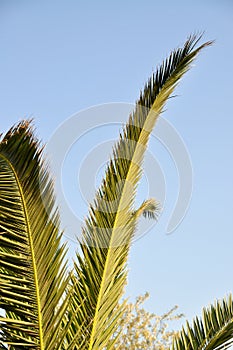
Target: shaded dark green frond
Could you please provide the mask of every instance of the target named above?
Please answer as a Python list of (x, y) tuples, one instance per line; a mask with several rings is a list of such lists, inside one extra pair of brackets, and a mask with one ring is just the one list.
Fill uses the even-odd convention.
[(41, 159), (41, 148), (33, 133), (30, 122), (24, 121), (11, 129), (2, 139), (0, 143), (0, 308), (5, 309), (5, 317), (0, 317), (1, 337), (0, 342), (10, 345), (12, 349), (23, 349), (27, 348), (53, 350), (57, 348), (56, 338), (59, 332), (59, 314), (64, 306), (61, 300), (68, 282), (66, 267), (64, 260), (65, 252), (65, 247), (61, 245), (61, 237), (59, 233), (59, 219), (54, 200), (53, 187), (46, 168)]
[(233, 309), (232, 294), (228, 297), (216, 302), (208, 307), (203, 309), (202, 316), (201, 318), (194, 318), (192, 326), (187, 322), (186, 328), (183, 328), (182, 330), (174, 340), (171, 350), (225, 350), (229, 348), (233, 343)]
[[(175, 70), (185, 69), (188, 68), (186, 64), (190, 65), (190, 59), (195, 58), (197, 52), (206, 46), (212, 44), (212, 42), (207, 42), (202, 45), (196, 49), (195, 48), (200, 40), (202, 36), (200, 35), (191, 35), (185, 43), (182, 48), (178, 48), (172, 51), (168, 58), (160, 65), (152, 76), (147, 82), (143, 92), (141, 92), (138, 104), (146, 107), (150, 109), (154, 102), (156, 97), (167, 81), (174, 73)], [(193, 57), (189, 56), (191, 52)]]
[[(82, 349), (96, 350), (113, 348), (109, 341), (111, 335), (116, 329), (118, 322), (118, 318), (114, 311), (121, 296), (126, 280), (126, 263), (130, 245), (137, 223), (138, 215), (134, 215), (135, 211), (134, 207), (137, 188), (142, 172), (142, 163), (150, 135), (158, 117), (162, 111), (167, 100), (177, 85), (184, 73), (189, 69), (191, 64), (199, 52), (206, 46), (210, 45), (210, 41), (195, 49), (200, 37), (194, 35), (189, 37), (184, 46), (173, 51), (147, 83), (128, 122), (120, 135), (120, 139), (113, 149), (113, 154), (110, 160), (101, 186), (97, 193), (94, 203), (90, 206), (89, 215), (85, 222), (83, 230), (81, 246), (82, 254), (77, 253), (78, 262), (76, 269), (78, 281), (77, 286), (77, 297), (81, 300), (85, 299), (83, 310), (83, 317), (89, 317), (85, 320), (91, 327), (90, 333), (87, 337), (87, 345)], [(153, 210), (144, 211), (144, 215), (152, 215)]]

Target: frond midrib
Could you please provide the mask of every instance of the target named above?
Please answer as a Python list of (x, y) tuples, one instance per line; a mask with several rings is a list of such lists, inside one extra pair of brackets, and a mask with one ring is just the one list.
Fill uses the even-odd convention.
[[(111, 236), (109, 246), (105, 263), (103, 275), (101, 283), (100, 291), (98, 297), (95, 313), (94, 320), (92, 328), (92, 332), (90, 340), (89, 349), (91, 350), (94, 342), (94, 335), (96, 330), (97, 322), (97, 313), (99, 312), (99, 308), (102, 297), (104, 285), (105, 285), (106, 275), (108, 269), (108, 265), (111, 253), (112, 248), (112, 244), (111, 244), (114, 238), (114, 232), (116, 228), (117, 230), (118, 217), (120, 214), (120, 210), (118, 210), (117, 209)], [(135, 158), (136, 151), (137, 149), (137, 145), (130, 163), (129, 167), (123, 188), (122, 195), (119, 201), (118, 208), (121, 208), (121, 204), (124, 197), (126, 186), (127, 188), (127, 178), (129, 177), (130, 171), (133, 165), (133, 161)], [(141, 132), (138, 140), (137, 143), (140, 142), (140, 138), (142, 134), (142, 132)]]
[(29, 243), (32, 262), (33, 270), (33, 274), (35, 286), (37, 304), (38, 326), (39, 331), (40, 347), (41, 350), (44, 350), (43, 337), (42, 318), (41, 313), (40, 294), (38, 280), (38, 275), (36, 261), (33, 247), (32, 234), (29, 217), (25, 198), (21, 184), (18, 175), (9, 159), (2, 154), (0, 154), (0, 157), (6, 162), (8, 166), (11, 170), (14, 176), (19, 192), (22, 203), (23, 213), (23, 215), (25, 219), (25, 224)]
[[(94, 335), (96, 330), (97, 322), (97, 313), (99, 312), (99, 308), (102, 297), (104, 285), (105, 285), (106, 275), (108, 269), (108, 265), (111, 253), (112, 245), (112, 240), (113, 242), (115, 236), (114, 235), (115, 230), (117, 230), (118, 226), (118, 222), (121, 211), (122, 210), (117, 210), (116, 212), (116, 216), (115, 218), (109, 245), (107, 256), (104, 269), (102, 281), (96, 307), (95, 314), (90, 341), (89, 348), (91, 350), (94, 342)], [(131, 170), (134, 164), (134, 160), (137, 158), (138, 148), (138, 144), (140, 148), (141, 147), (145, 148), (146, 146), (145, 142), (140, 141), (144, 138), (144, 133), (148, 133), (147, 132), (143, 127), (136, 142), (137, 144), (133, 153), (133, 157), (132, 157), (124, 184), (121, 197), (119, 201), (118, 208), (121, 208), (121, 203), (123, 202), (125, 195), (126, 189), (128, 185), (128, 183), (127, 179), (130, 178), (131, 172)], [(144, 125), (144, 127), (146, 123), (151, 114), (154, 114), (155, 119), (153, 124), (155, 123), (158, 117), (159, 113), (154, 112), (153, 109), (154, 105), (158, 101), (154, 102), (145, 120)], [(146, 143), (147, 143), (148, 139), (147, 138)], [(159, 92), (158, 96), (161, 93)]]

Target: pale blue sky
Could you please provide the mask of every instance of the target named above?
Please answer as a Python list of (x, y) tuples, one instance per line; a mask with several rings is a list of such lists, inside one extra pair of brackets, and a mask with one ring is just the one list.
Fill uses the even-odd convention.
[[(216, 43), (200, 55), (194, 67), (183, 80), (177, 91), (178, 97), (170, 101), (164, 117), (170, 121), (183, 138), (191, 157), (194, 174), (193, 196), (189, 210), (183, 222), (173, 234), (166, 236), (166, 226), (177, 196), (177, 177), (173, 163), (164, 149), (152, 142), (150, 148), (162, 164), (167, 184), (167, 198), (163, 215), (155, 228), (133, 245), (129, 262), (130, 273), (127, 295), (134, 297), (147, 291), (152, 295), (147, 305), (151, 311), (164, 312), (175, 304), (180, 305), (180, 310), (189, 318), (200, 313), (201, 307), (233, 290), (232, 255), (233, 237), (232, 227), (233, 169), (232, 162), (233, 140), (232, 102), (233, 60), (232, 38), (233, 34), (233, 4), (231, 0), (199, 1), (149, 1), (89, 1), (59, 0), (49, 1), (0, 1), (0, 124), (2, 133), (21, 118), (34, 117), (39, 137), (47, 143), (57, 126), (79, 110), (98, 104), (112, 102), (134, 103), (145, 81), (152, 71), (171, 50), (184, 42), (187, 36), (194, 31), (205, 31), (204, 40), (216, 39)], [(116, 138), (118, 127), (109, 131), (108, 138)], [(103, 142), (105, 133), (93, 137), (98, 142)], [(76, 202), (83, 214), (87, 209), (82, 203)]]

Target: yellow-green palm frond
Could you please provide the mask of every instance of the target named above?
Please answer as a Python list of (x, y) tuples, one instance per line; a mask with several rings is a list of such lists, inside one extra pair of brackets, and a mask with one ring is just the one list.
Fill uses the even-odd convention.
[(186, 328), (183, 328), (181, 332), (175, 337), (171, 350), (225, 350), (232, 346), (233, 342), (233, 306), (232, 295), (227, 296), (229, 297), (217, 301), (213, 304), (208, 307), (203, 309), (202, 315), (203, 316), (199, 318), (197, 317), (193, 320), (193, 324), (191, 325), (187, 322)]
[(89, 215), (83, 228), (81, 245), (82, 253), (77, 253), (78, 263), (75, 267), (78, 281), (76, 285), (76, 298), (81, 301), (85, 299), (82, 309), (83, 320), (89, 325), (89, 331), (86, 337), (87, 341), (83, 349), (93, 350), (112, 349), (114, 345), (110, 340), (117, 327), (120, 312), (123, 312), (123, 307), (116, 315), (115, 310), (121, 296), (127, 278), (126, 265), (130, 244), (136, 228), (138, 215), (132, 215), (136, 212), (134, 207), (137, 187), (142, 171), (141, 166), (151, 132), (159, 115), (162, 111), (167, 100), (199, 52), (205, 47), (212, 43), (208, 42), (196, 48), (201, 36), (194, 35), (189, 37), (184, 46), (173, 51), (152, 76), (146, 84), (133, 112), (130, 116), (128, 122), (120, 135), (120, 139), (113, 149), (113, 154), (110, 160), (101, 186), (97, 193), (94, 203), (90, 206)]
[(133, 214), (134, 215), (138, 218), (141, 216), (143, 216), (146, 218), (153, 219), (157, 220), (159, 215), (160, 209), (159, 203), (154, 199), (153, 198), (151, 199), (145, 200), (141, 205)]
[(54, 350), (59, 348), (59, 340), (61, 336), (62, 327), (60, 327), (66, 308), (67, 299), (64, 294), (68, 283), (66, 263), (64, 259), (66, 250), (64, 245), (61, 245), (61, 235), (59, 231), (59, 217), (54, 201), (53, 186), (46, 167), (41, 158), (42, 150), (37, 140), (35, 140), (30, 122), (25, 121), (12, 128), (0, 141), (0, 308), (5, 310), (5, 316), (0, 317), (0, 342), (5, 349), (27, 349)]

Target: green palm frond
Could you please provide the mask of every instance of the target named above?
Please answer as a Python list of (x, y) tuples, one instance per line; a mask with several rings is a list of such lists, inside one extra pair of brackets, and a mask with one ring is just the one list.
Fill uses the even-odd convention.
[(172, 345), (171, 350), (225, 350), (229, 348), (233, 343), (233, 306), (232, 295), (229, 295), (228, 297), (218, 301), (208, 307), (203, 309), (202, 316), (201, 318), (196, 317), (193, 321), (193, 323), (191, 326), (187, 321), (186, 330), (184, 327), (182, 330), (175, 338)]
[(212, 43), (208, 42), (196, 48), (201, 36), (194, 35), (189, 37), (184, 46), (173, 51), (148, 81), (136, 104), (135, 110), (130, 116), (128, 122), (120, 135), (120, 140), (113, 149), (113, 155), (109, 162), (105, 177), (93, 203), (90, 207), (89, 215), (85, 222), (82, 234), (81, 248), (82, 252), (77, 254), (78, 262), (76, 266), (77, 281), (76, 288), (76, 296), (78, 305), (85, 298), (82, 310), (82, 321), (86, 321), (89, 326), (89, 332), (86, 336), (87, 341), (83, 349), (95, 350), (108, 349), (113, 349), (113, 344), (110, 340), (118, 325), (119, 316), (123, 311), (123, 305), (118, 314), (115, 313), (116, 307), (122, 295), (127, 276), (126, 265), (130, 244), (136, 228), (138, 215), (132, 215), (136, 212), (134, 207), (137, 187), (142, 173), (142, 163), (150, 135), (157, 119), (162, 111), (167, 100), (174, 90), (184, 73), (188, 71), (192, 62), (200, 51)]
[(141, 205), (133, 214), (134, 215), (138, 218), (142, 215), (146, 218), (153, 219), (157, 220), (159, 215), (160, 207), (158, 202), (154, 199), (147, 199), (149, 200), (145, 200)]
[(25, 121), (14, 127), (1, 139), (0, 146), (0, 308), (5, 310), (5, 316), (0, 317), (0, 342), (5, 349), (27, 349), (54, 350), (58, 348), (62, 321), (68, 301), (64, 294), (68, 282), (66, 262), (64, 260), (66, 250), (64, 245), (61, 245), (61, 236), (59, 232), (59, 218), (54, 202), (53, 186), (46, 167), (41, 160), (41, 147), (34, 137), (30, 123)]

